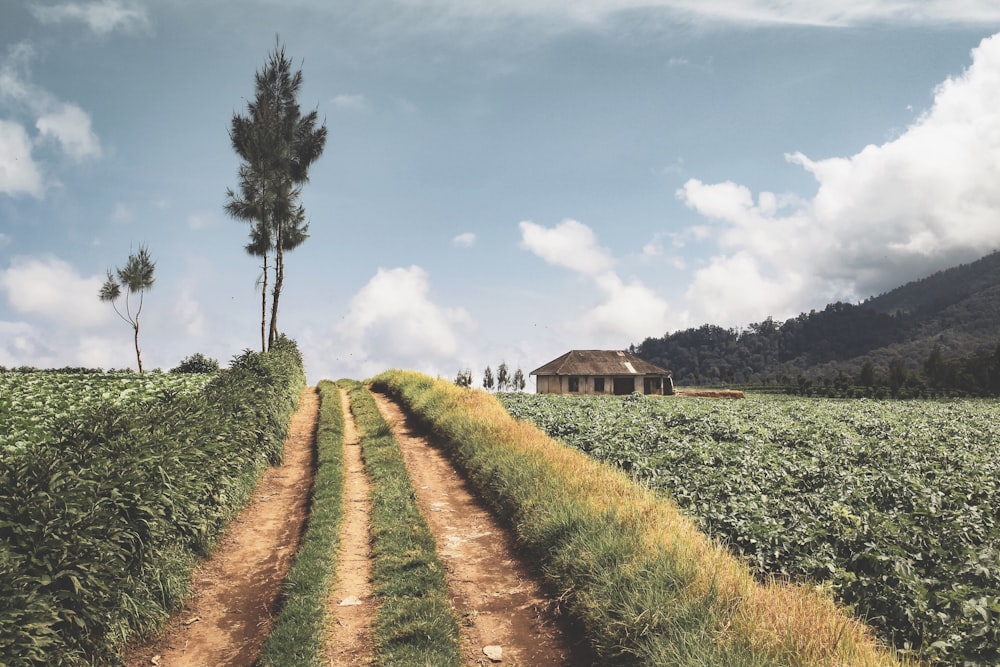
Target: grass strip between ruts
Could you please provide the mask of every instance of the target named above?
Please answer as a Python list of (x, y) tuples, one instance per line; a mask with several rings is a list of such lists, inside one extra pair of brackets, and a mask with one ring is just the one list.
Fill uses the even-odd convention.
[(325, 379), (319, 383), (320, 405), (316, 437), (316, 473), (310, 498), (309, 519), (295, 561), (285, 581), (282, 593), (282, 609), (262, 649), (258, 664), (264, 667), (311, 667), (323, 664), (323, 633), (326, 616), (327, 598), (335, 581), (340, 533), (345, 511), (344, 504), (345, 469), (344, 464), (344, 417), (338, 386)]
[(361, 383), (340, 381), (349, 391), (351, 407), (361, 438), (362, 457), (372, 485), (372, 505), (371, 522), (373, 567), (372, 571), (373, 589), (378, 605), (373, 624), (374, 663), (384, 667), (456, 666), (460, 664), (457, 622), (450, 608), (444, 571), (436, 552), (434, 539), (416, 503), (416, 496), (405, 467), (402, 452), (389, 427), (383, 419), (369, 391)]
[(582, 624), (603, 665), (655, 666), (796, 667), (886, 667), (903, 663), (873, 640), (871, 631), (814, 589), (777, 583), (758, 584), (745, 565), (703, 535), (673, 503), (632, 482), (625, 475), (556, 442), (531, 425), (512, 419), (493, 396), (412, 372), (389, 371), (374, 378), (372, 388), (393, 395), (443, 442), (446, 452), (537, 561), (549, 583), (560, 593), (569, 610)]

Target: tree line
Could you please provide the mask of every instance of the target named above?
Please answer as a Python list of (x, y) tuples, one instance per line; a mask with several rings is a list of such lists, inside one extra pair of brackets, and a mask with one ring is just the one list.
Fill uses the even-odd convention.
[[(522, 370), (518, 367), (512, 375), (506, 362), (501, 362), (498, 367), (495, 376), (492, 368), (488, 365), (483, 372), (482, 387), (488, 391), (496, 390), (502, 392), (510, 391), (521, 392), (526, 388), (526, 381)], [(463, 387), (471, 387), (473, 383), (473, 378), (471, 370), (465, 369), (458, 372), (454, 381), (456, 385)]]

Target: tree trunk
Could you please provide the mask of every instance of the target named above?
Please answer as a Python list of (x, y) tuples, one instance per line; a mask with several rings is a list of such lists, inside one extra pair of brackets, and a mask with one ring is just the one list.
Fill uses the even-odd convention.
[(261, 340), (262, 346), (262, 353), (267, 351), (267, 332), (266, 328), (267, 316), (267, 297), (268, 271), (267, 254), (266, 251), (263, 257), (264, 261), (263, 267), (262, 298)]
[(283, 221), (279, 221), (277, 227), (276, 250), (276, 275), (272, 301), (272, 307), (268, 345), (268, 350), (272, 347), (277, 339), (278, 333), (277, 319), (279, 300), (283, 285), (283, 235), (282, 233)]
[(135, 318), (134, 327), (134, 342), (137, 358), (138, 372), (142, 373), (143, 371), (140, 348), (139, 345), (139, 326), (138, 313)]

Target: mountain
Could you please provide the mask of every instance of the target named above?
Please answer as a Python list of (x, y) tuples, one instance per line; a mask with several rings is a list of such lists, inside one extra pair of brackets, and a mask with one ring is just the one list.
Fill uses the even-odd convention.
[(640, 358), (673, 370), (675, 382), (682, 385), (721, 384), (781, 385), (804, 390), (835, 387), (846, 396), (846, 387), (865, 387), (875, 394), (874, 388), (885, 387), (894, 395), (918, 395), (932, 390), (1000, 394), (1000, 252), (995, 252), (977, 261), (944, 270), (858, 304), (832, 303), (821, 311), (812, 311), (780, 323), (770, 318), (737, 330), (707, 325), (645, 340), (629, 349)]

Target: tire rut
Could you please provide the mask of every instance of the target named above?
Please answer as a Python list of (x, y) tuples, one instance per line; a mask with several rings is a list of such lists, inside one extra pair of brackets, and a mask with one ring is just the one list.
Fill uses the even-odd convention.
[(463, 665), (469, 666), (500, 665), (507, 667), (551, 667), (567, 665), (590, 665), (593, 661), (583, 644), (567, 629), (569, 624), (559, 615), (557, 602), (547, 595), (537, 577), (518, 555), (512, 539), (471, 491), (464, 480), (432, 441), (418, 433), (411, 418), (393, 401), (383, 395), (374, 393), (378, 407), (399, 442), (418, 502), (437, 541), (439, 554), (445, 566), (449, 592), (460, 626)]
[(302, 390), (297, 408), (291, 419), (284, 447), (284, 464), (266, 469), (248, 505), (232, 522), (218, 542), (210, 559), (198, 566), (192, 576), (191, 597), (182, 609), (173, 615), (159, 635), (149, 643), (131, 651), (124, 661), (130, 667), (178, 667), (185, 666), (244, 667), (253, 664), (272, 625), (281, 587), (296, 553), (306, 517), (314, 469), (315, 436), (318, 417), (319, 396), (314, 386)]

